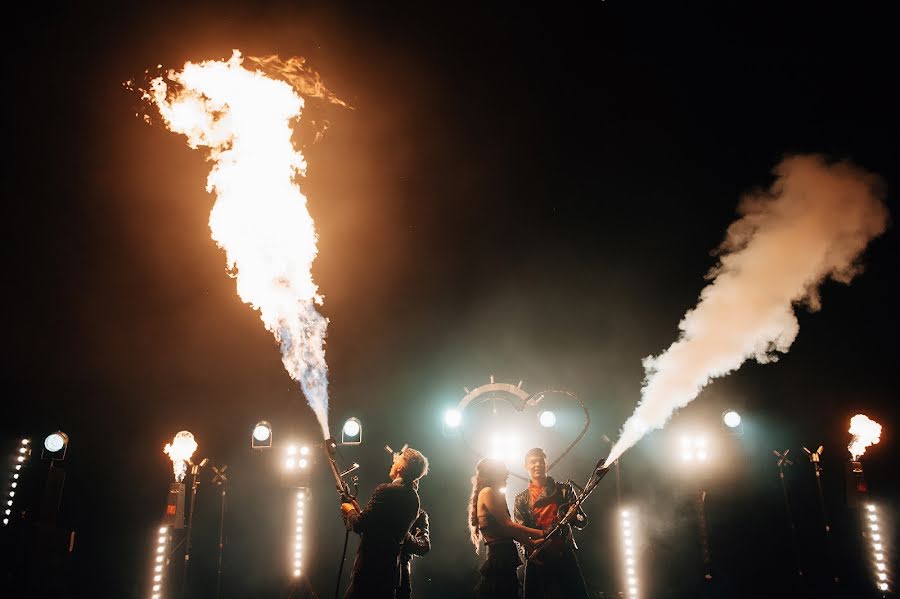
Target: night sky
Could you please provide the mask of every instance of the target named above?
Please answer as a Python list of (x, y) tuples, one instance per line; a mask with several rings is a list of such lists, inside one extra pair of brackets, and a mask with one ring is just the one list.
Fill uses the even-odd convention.
[[(313, 274), (326, 300), (332, 432), (350, 415), (362, 420), (364, 444), (342, 449), (346, 461), (359, 461), (361, 498), (386, 478), (390, 461), (382, 446), (417, 446), (432, 460), (420, 494), (432, 520), (433, 551), (414, 565), (414, 597), (466, 597), (476, 581), (478, 563), (465, 524), (475, 458), (460, 440), (442, 436), (441, 413), (491, 376), (529, 389), (567, 388), (583, 398), (593, 422), (582, 443), (550, 474), (583, 482), (639, 399), (643, 359), (674, 342), (680, 317), (694, 305), (742, 194), (772, 184), (771, 169), (787, 155), (810, 152), (852, 161), (883, 178), (888, 211), (898, 214), (896, 27), (884, 11), (815, 3), (792, 11), (760, 5), (654, 9), (612, 1), (585, 7), (392, 2), (363, 7), (344, 3), (69, 4), (53, 9), (37, 4), (7, 14), (4, 110), (10, 142), (3, 236), (5, 269), (2, 452), (11, 454), (23, 434), (39, 440), (58, 428), (70, 435), (59, 528), (77, 532), (71, 558), (48, 566), (32, 558), (27, 519), (14, 534), (0, 530), (5, 582), (24, 596), (146, 597), (153, 527), (162, 516), (172, 467), (161, 448), (178, 430), (191, 430), (213, 465), (230, 464), (222, 597), (286, 597), (284, 505), (277, 464), (286, 441), (319, 442), (317, 424), (257, 314), (240, 301), (206, 223), (214, 198), (204, 191), (209, 164), (180, 137), (135, 115), (151, 110), (122, 83), (191, 61), (228, 58), (235, 47), (248, 56), (304, 56), (353, 111), (309, 100), (305, 117), (330, 123), (321, 142), (301, 128), (295, 139), (310, 164), (303, 187), (320, 239)], [(825, 283), (820, 313), (798, 308), (800, 333), (790, 352), (773, 364), (750, 364), (711, 385), (664, 430), (648, 436), (621, 458), (622, 499), (637, 509), (646, 525), (640, 559), (645, 597), (861, 597), (873, 592), (871, 573), (845, 486), (849, 417), (861, 411), (885, 425), (882, 440), (863, 459), (872, 499), (896, 511), (900, 490), (890, 464), (896, 453), (898, 327), (893, 290), (898, 270), (897, 231), (891, 224), (863, 254), (864, 272), (850, 285)], [(336, 497), (320, 450), (314, 450), (308, 579), (320, 597), (332, 597), (344, 537)], [(597, 598), (622, 591), (614, 483), (608, 476), (586, 505), (592, 524), (578, 537), (586, 580)], [(189, 597), (215, 597), (219, 503), (206, 470), (200, 484)], [(717, 439), (717, 468), (683, 473), (670, 449), (672, 435), (685, 426), (706, 427)], [(787, 476), (807, 577), (796, 578), (773, 448), (798, 457)], [(800, 448), (823, 444), (826, 506), (834, 527), (828, 564), (812, 469)], [(693, 496), (707, 489), (714, 578), (703, 582)], [(560, 406), (559, 436), (536, 439), (558, 454), (580, 425), (576, 409)], [(273, 423), (276, 447), (266, 454), (250, 451), (250, 430), (262, 418)], [(744, 414), (744, 435), (728, 436), (719, 417), (730, 406)], [(36, 453), (29, 476), (35, 511), (47, 468)], [(357, 544), (352, 536), (345, 579)]]

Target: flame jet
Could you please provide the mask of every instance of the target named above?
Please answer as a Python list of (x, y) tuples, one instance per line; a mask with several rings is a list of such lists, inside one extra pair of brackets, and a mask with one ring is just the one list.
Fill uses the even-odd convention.
[(620, 437), (607, 459), (610, 464), (651, 430), (663, 427), (674, 411), (690, 403), (711, 380), (737, 370), (750, 357), (763, 364), (777, 360), (777, 352), (786, 353), (800, 330), (793, 305), (804, 302), (813, 312), (820, 308), (819, 285), (828, 278), (847, 284), (861, 270), (858, 259), (870, 240), (884, 232), (888, 216), (880, 178), (846, 162), (829, 163), (819, 155), (799, 155), (784, 159), (774, 170), (777, 179), (770, 189), (746, 195), (739, 207), (741, 218), (732, 224), (718, 250), (719, 262), (706, 277), (713, 281), (701, 291), (699, 302), (679, 322), (680, 336), (664, 353), (644, 359), (645, 377), (638, 406), (623, 426)]
[(327, 321), (315, 308), (323, 302), (310, 270), (317, 253), (315, 227), (296, 179), (305, 174), (306, 159), (292, 144), (292, 123), (300, 118), (305, 101), (288, 83), (243, 67), (241, 53), (236, 50), (228, 61), (187, 62), (181, 71), (170, 70), (166, 76), (153, 79), (144, 97), (156, 105), (169, 130), (186, 135), (190, 148), (206, 148), (213, 166), (207, 181), (207, 191), (217, 194), (209, 221), (212, 239), (225, 251), (228, 271), (236, 279), (238, 297), (260, 312), (260, 319), (280, 344), (283, 364), (291, 377), (299, 383), (320, 424), (324, 438), (330, 438), (327, 421), (328, 386), (325, 344)]
[(882, 430), (882, 426), (878, 423), (862, 414), (857, 414), (851, 418), (849, 432), (853, 437), (848, 449), (851, 454), (853, 461), (857, 461), (864, 454), (869, 446), (879, 443)]
[(176, 482), (182, 482), (187, 472), (187, 463), (193, 455), (198, 446), (192, 433), (188, 431), (180, 431), (175, 436), (171, 444), (167, 443), (164, 447), (164, 452), (169, 456), (173, 463), (173, 469)]

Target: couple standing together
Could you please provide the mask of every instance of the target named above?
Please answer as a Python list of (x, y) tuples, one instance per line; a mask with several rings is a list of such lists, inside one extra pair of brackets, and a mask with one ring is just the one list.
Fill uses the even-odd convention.
[[(503, 461), (485, 458), (477, 463), (469, 509), (469, 524), (471, 539), (477, 550), (482, 540), (488, 549), (475, 592), (476, 599), (517, 599), (523, 594), (517, 572), (521, 562), (515, 542), (519, 542), (526, 550), (532, 550), (542, 543), (549, 543), (541, 551), (540, 559), (529, 559), (525, 572), (524, 599), (587, 599), (587, 593), (574, 550), (575, 546), (570, 527), (563, 534), (545, 541), (543, 536), (554, 527), (575, 498), (571, 485), (556, 482), (546, 474), (546, 453), (537, 447), (525, 454), (525, 467), (530, 476), (529, 487), (517, 496), (515, 502), (515, 522), (510, 516), (502, 489), (510, 474)], [(419, 451), (406, 447), (395, 455), (390, 472), (391, 483), (379, 485), (364, 509), (353, 503), (343, 503), (341, 509), (349, 527), (362, 536), (345, 599), (385, 599), (410, 597), (409, 561), (412, 555), (422, 555), (430, 549), (427, 515), (421, 510), (417, 491), (419, 479), (428, 473), (428, 461)], [(573, 525), (581, 529), (586, 523), (586, 517), (579, 511)]]
[[(524, 578), (524, 599), (587, 599), (588, 595), (575, 553), (575, 544), (571, 528), (567, 526), (559, 535), (545, 541), (544, 536), (553, 529), (575, 499), (575, 493), (570, 485), (557, 482), (547, 475), (546, 453), (539, 447), (526, 452), (524, 465), (530, 476), (529, 487), (516, 496), (514, 507), (515, 520), (510, 517), (505, 496), (501, 491), (510, 475), (503, 461), (485, 458), (477, 463), (469, 512), (470, 537), (477, 550), (481, 541), (487, 546), (487, 557), (481, 568), (481, 579), (475, 591), (475, 599), (516, 599), (521, 596), (522, 587), (518, 577), (520, 558), (515, 542), (519, 542), (528, 552), (545, 543), (540, 556), (527, 561)], [(579, 510), (572, 525), (580, 529), (587, 525), (587, 517)]]

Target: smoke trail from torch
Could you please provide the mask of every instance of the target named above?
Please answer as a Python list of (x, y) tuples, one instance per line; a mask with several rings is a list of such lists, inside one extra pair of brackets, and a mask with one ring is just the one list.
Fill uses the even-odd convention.
[(619, 438), (606, 461), (611, 463), (652, 429), (662, 428), (674, 411), (690, 403), (711, 380), (734, 371), (751, 357), (761, 364), (777, 360), (777, 352), (786, 353), (800, 330), (793, 308), (796, 303), (805, 303), (814, 312), (820, 308), (818, 287), (827, 277), (846, 284), (861, 270), (857, 260), (869, 241), (884, 231), (888, 219), (879, 178), (847, 162), (829, 163), (821, 156), (796, 156), (785, 159), (774, 170), (777, 179), (769, 190), (748, 194), (739, 205), (740, 218), (729, 227), (726, 238), (718, 249), (719, 261), (706, 277), (713, 281), (701, 291), (699, 302), (679, 323), (680, 338), (661, 354), (644, 359), (645, 376), (640, 401), (633, 415), (624, 424)]
[[(230, 60), (186, 64), (181, 72), (169, 71), (167, 76), (154, 79), (146, 97), (156, 105), (170, 130), (186, 135), (191, 148), (206, 147), (213, 165), (206, 187), (218, 197), (208, 220), (213, 240), (226, 252), (227, 267), (236, 279), (238, 296), (260, 312), (261, 319), (280, 344), (283, 364), (292, 378), (298, 381), (321, 426), (324, 438), (330, 438), (327, 421), (328, 389), (325, 343), (327, 320), (315, 308), (323, 301), (310, 271), (317, 253), (314, 223), (306, 207), (306, 199), (294, 180), (305, 172), (306, 163), (302, 153), (293, 147), (291, 122), (299, 118), (305, 102), (289, 84), (243, 67), (241, 54), (236, 50)], [(318, 94), (328, 93), (316, 77)]]

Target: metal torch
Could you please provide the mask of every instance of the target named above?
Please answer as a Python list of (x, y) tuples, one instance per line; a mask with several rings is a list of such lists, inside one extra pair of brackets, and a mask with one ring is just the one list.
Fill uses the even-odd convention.
[(583, 503), (609, 471), (610, 467), (605, 465), (605, 460), (601, 458), (584, 487), (582, 491), (570, 505), (567, 512), (550, 531), (544, 537), (545, 541), (529, 554), (527, 559), (532, 559), (538, 556), (547, 545), (548, 540), (562, 533), (579, 514), (584, 514), (580, 507)]
[[(336, 461), (336, 451), (337, 443), (333, 437), (325, 440), (323, 447), (324, 447), (332, 473), (334, 477), (337, 492), (342, 503), (350, 503), (359, 513), (361, 510), (355, 494), (351, 492), (350, 487), (344, 479), (345, 476), (353, 472), (359, 468), (359, 464), (353, 463), (351, 467), (341, 473)], [(345, 520), (345, 526), (350, 527), (349, 523)]]

